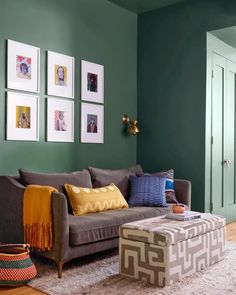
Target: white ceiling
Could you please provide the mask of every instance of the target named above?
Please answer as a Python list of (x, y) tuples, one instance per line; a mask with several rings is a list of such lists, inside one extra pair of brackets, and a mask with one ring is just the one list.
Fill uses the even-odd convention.
[(109, 0), (109, 1), (122, 7), (126, 9), (134, 12), (139, 14), (140, 13), (141, 13), (152, 10), (162, 7), (185, 1), (187, 0)]
[(209, 32), (214, 35), (221, 40), (231, 46), (235, 48), (236, 48), (236, 26), (232, 26), (232, 27), (223, 28), (218, 30), (212, 31)]

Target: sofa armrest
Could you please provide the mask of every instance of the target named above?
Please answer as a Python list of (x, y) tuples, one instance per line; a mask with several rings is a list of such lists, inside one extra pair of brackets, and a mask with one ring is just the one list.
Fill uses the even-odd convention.
[(179, 179), (175, 179), (174, 182), (176, 197), (179, 202), (184, 204), (187, 205), (191, 210), (191, 182), (186, 180)]
[[(0, 242), (5, 243), (24, 243), (23, 215), (23, 202), (25, 187), (18, 182), (15, 177), (7, 176), (0, 176)], [(64, 249), (68, 248), (69, 242), (69, 227), (68, 212), (66, 196), (63, 194), (58, 192), (53, 194), (52, 199), (53, 228), (53, 245), (52, 256), (60, 255), (60, 253), (63, 253)]]
[(57, 260), (62, 260), (66, 250), (69, 246), (69, 219), (67, 201), (66, 196), (63, 194), (58, 192), (54, 192), (52, 198), (52, 202), (53, 224), (53, 248), (50, 255), (54, 260), (59, 261)]
[(7, 243), (24, 243), (23, 224), (23, 198), (25, 187), (20, 184), (14, 177), (8, 176), (0, 176), (0, 242)]

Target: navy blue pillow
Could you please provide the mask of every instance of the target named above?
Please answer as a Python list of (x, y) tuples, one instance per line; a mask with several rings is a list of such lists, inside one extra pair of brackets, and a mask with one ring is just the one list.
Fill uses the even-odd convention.
[(144, 176), (138, 177), (134, 176), (130, 176), (129, 178), (130, 182), (130, 197), (128, 200), (128, 204), (132, 206), (151, 206), (155, 207), (156, 206), (163, 207), (167, 205), (166, 203), (165, 190), (166, 182), (167, 178), (163, 176)]

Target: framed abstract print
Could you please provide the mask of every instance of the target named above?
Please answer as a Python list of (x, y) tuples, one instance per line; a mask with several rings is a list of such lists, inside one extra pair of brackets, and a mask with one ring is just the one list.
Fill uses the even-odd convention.
[(47, 141), (60, 142), (74, 142), (74, 102), (69, 100), (56, 99), (52, 98), (48, 98), (47, 101)]
[(86, 103), (82, 103), (81, 106), (81, 142), (84, 143), (104, 143), (104, 106), (100, 105)]
[(39, 141), (39, 96), (26, 94), (24, 93), (8, 92), (7, 95), (7, 137), (6, 135), (7, 140), (14, 140), (35, 141)]
[(70, 98), (74, 98), (74, 59), (73, 57), (57, 53), (50, 51), (48, 51), (48, 60), (47, 83), (47, 93), (48, 95), (64, 97)]
[(99, 103), (104, 103), (104, 66), (82, 60), (81, 63), (81, 99), (84, 100)]
[(7, 45), (7, 88), (20, 90), (39, 93), (40, 78), (40, 49), (36, 47), (18, 42), (10, 40), (8, 40)]

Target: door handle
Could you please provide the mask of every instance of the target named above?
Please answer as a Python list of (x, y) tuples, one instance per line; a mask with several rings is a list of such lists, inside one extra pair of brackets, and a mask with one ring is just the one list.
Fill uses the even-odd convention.
[(224, 169), (225, 168), (227, 168), (231, 161), (229, 159), (225, 159), (223, 162)]

